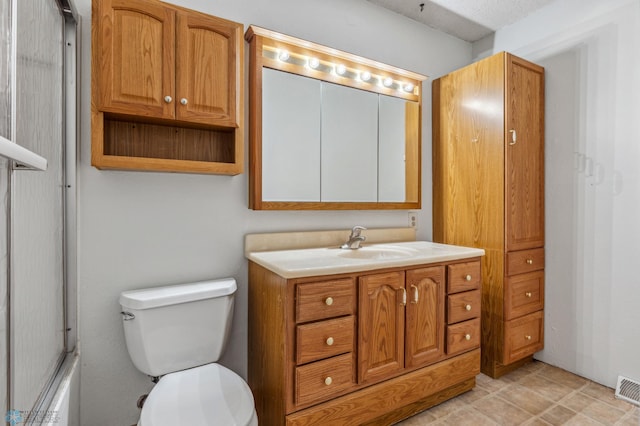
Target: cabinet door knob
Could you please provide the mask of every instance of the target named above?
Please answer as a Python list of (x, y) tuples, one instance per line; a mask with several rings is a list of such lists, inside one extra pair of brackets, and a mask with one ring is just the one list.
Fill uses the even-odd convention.
[(532, 293), (530, 292), (526, 292), (525, 295), (527, 298), (531, 298), (532, 297)]
[(328, 337), (326, 340), (326, 344), (329, 346), (332, 346), (334, 342), (334, 339), (332, 337)]
[(164, 101), (167, 103), (171, 103), (172, 101), (172, 97), (167, 95), (167, 96), (164, 97)]
[(186, 105), (188, 104), (188, 100), (186, 98), (182, 98), (180, 101), (180, 102), (182, 105)]
[(467, 281), (471, 281), (472, 280), (472, 276), (468, 274), (468, 275), (465, 276), (465, 280)]
[(465, 307), (466, 310), (469, 311), (473, 308), (472, 307), (470, 304), (467, 304)]
[(527, 259), (526, 262), (527, 264), (532, 265), (533, 263), (533, 259)]
[(402, 292), (403, 292), (402, 299), (401, 303), (399, 303), (403, 306), (406, 306), (407, 298), (407, 293), (405, 288), (401, 288)]
[(470, 334), (466, 334), (465, 336), (465, 340), (469, 341), (471, 339), (471, 335)]
[(525, 335), (525, 339), (527, 340), (531, 340), (531, 335)]
[(325, 303), (327, 306), (331, 306), (333, 303), (333, 299), (332, 297), (328, 297), (325, 299)]
[(327, 386), (332, 384), (332, 379), (329, 375), (329, 377), (326, 377), (324, 381), (325, 385), (327, 385)]

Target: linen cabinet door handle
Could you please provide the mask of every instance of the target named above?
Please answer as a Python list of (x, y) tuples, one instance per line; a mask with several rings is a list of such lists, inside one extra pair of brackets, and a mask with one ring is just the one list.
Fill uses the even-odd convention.
[(401, 288), (400, 290), (402, 291), (402, 300), (400, 304), (403, 306), (406, 306), (407, 298), (407, 293), (405, 288)]
[(413, 300), (411, 303), (417, 304), (419, 299), (419, 291), (417, 286), (413, 285), (411, 285), (412, 290), (413, 288), (414, 295)]
[(510, 129), (509, 132), (511, 135), (511, 142), (509, 142), (509, 145), (515, 145), (517, 141), (517, 134), (515, 129)]

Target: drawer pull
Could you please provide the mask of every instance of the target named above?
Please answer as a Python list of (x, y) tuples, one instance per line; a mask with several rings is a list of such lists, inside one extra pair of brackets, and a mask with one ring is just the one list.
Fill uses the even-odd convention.
[(327, 306), (331, 306), (332, 305), (334, 300), (333, 299), (332, 297), (328, 297), (325, 299), (325, 303)]
[(527, 264), (532, 265), (533, 263), (533, 259), (527, 259), (526, 262)]
[(472, 280), (472, 276), (469, 274), (468, 273), (465, 277), (466, 282), (467, 281), (471, 281)]
[(470, 304), (467, 304), (465, 307), (465, 308), (467, 311), (471, 311), (472, 307)]
[(532, 297), (532, 293), (530, 292), (526, 292), (525, 295), (527, 298), (531, 298)]
[(329, 375), (329, 377), (326, 377), (324, 381), (325, 385), (329, 386), (330, 385), (332, 384), (332, 379)]
[(334, 343), (334, 339), (332, 337), (328, 337), (326, 340), (326, 344), (329, 346), (332, 346)]
[(411, 303), (417, 304), (419, 299), (419, 291), (417, 286), (413, 285), (411, 285), (411, 287), (414, 291), (414, 299)]
[(525, 339), (527, 340), (531, 340), (531, 335), (525, 335)]
[(465, 340), (469, 341), (470, 339), (471, 341), (471, 336), (470, 334), (466, 334), (465, 336)]

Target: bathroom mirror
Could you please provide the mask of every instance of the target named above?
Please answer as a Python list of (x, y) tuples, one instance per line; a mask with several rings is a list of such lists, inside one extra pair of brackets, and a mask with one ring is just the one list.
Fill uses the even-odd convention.
[(420, 163), (421, 83), (426, 77), (350, 54), (260, 28), (251, 25), (245, 37), (250, 43), (250, 208), (269, 210), (388, 209), (407, 209), (420, 208)]

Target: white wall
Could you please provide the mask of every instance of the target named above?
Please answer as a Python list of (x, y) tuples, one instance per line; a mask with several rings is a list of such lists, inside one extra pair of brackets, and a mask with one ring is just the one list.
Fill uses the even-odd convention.
[(545, 349), (538, 358), (614, 388), (619, 374), (640, 380), (640, 276), (637, 272), (637, 255), (640, 251), (640, 178), (638, 164), (640, 155), (640, 0), (561, 0), (473, 45), (475, 57), (505, 50), (546, 66), (546, 246)]
[[(134, 368), (126, 351), (119, 312), (118, 294), (125, 290), (216, 277), (232, 276), (238, 280), (239, 287), (231, 343), (221, 362), (244, 376), (246, 372), (247, 265), (243, 255), (243, 238), (246, 233), (292, 230), (345, 229), (357, 224), (372, 227), (406, 226), (408, 220), (406, 211), (300, 212), (255, 212), (247, 209), (247, 174), (234, 177), (159, 173), (100, 171), (90, 166), (90, 0), (74, 0), (82, 20), (82, 100), (81, 163), (79, 167), (79, 239), (80, 343), (82, 355), (81, 425), (129, 425), (137, 421), (136, 399), (151, 389), (150, 380)], [(471, 45), (427, 28), (362, 0), (175, 0), (180, 5), (243, 23), (257, 25), (428, 75), (434, 78), (467, 64), (471, 61)], [(419, 217), (419, 238), (431, 239), (431, 83), (430, 79), (424, 86), (423, 131), (423, 207)]]

